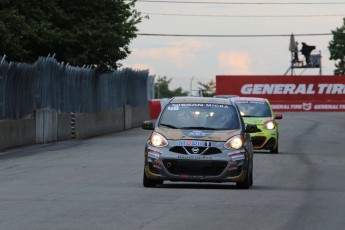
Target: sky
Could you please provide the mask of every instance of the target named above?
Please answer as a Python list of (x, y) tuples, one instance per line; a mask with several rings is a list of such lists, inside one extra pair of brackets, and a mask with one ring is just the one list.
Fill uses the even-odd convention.
[[(317, 54), (321, 52), (322, 75), (333, 75), (335, 61), (329, 60), (330, 54), (328, 48), (329, 42), (333, 39), (333, 35), (316, 35), (320, 34), (328, 34), (342, 26), (345, 15), (345, 1), (333, 0), (298, 0), (293, 1), (251, 0), (246, 1), (236, 0), (155, 0), (145, 1), (138, 0), (135, 8), (144, 15), (148, 15), (150, 19), (144, 19), (138, 26), (138, 36), (130, 43), (131, 54), (120, 63), (125, 67), (141, 70), (149, 70), (149, 74), (157, 78), (165, 76), (173, 81), (169, 84), (170, 91), (180, 87), (187, 91), (196, 90), (200, 87), (198, 82), (206, 83), (215, 79), (215, 75), (284, 75), (290, 66), (291, 56), (289, 49), (290, 36), (293, 32), (301, 50), (301, 42), (317, 47), (311, 54)], [(294, 75), (319, 75), (320, 69), (295, 69)], [(173, 35), (206, 35), (204, 36), (159, 36), (156, 34)], [(276, 35), (260, 37), (254, 36), (245, 37), (237, 35)], [(148, 36), (139, 34), (154, 34), (154, 36)], [(300, 59), (305, 58), (299, 52)], [(234, 35), (239, 37), (228, 37)]]

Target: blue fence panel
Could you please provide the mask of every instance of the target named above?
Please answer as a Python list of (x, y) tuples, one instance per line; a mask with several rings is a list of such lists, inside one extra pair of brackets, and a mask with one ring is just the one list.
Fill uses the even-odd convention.
[(5, 58), (0, 56), (0, 119), (19, 119), (31, 116), (34, 109), (54, 109), (61, 113), (75, 113), (92, 112), (114, 110), (125, 105), (138, 106), (147, 105), (147, 100), (153, 98), (154, 78), (146, 71), (126, 69), (103, 74), (98, 74), (95, 69), (71, 66), (67, 64), (57, 62), (53, 57), (41, 57), (33, 64), (6, 62)]

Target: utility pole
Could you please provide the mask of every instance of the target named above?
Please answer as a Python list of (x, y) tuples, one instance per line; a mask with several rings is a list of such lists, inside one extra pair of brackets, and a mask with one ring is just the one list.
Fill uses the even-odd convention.
[(189, 96), (192, 96), (192, 84), (194, 77), (195, 76), (193, 76), (190, 82), (190, 89)]

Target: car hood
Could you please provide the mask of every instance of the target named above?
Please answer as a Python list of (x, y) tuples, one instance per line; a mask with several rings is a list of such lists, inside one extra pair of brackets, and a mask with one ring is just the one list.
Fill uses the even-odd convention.
[(243, 117), (243, 119), (246, 125), (247, 124), (252, 124), (259, 125), (263, 125), (265, 121), (272, 120), (274, 120), (270, 117)]
[(165, 128), (161, 128), (157, 127), (155, 131), (163, 135), (166, 139), (171, 140), (176, 140), (181, 139), (179, 140), (187, 139), (185, 140), (196, 139), (200, 140), (217, 141), (221, 141), (225, 142), (226, 141), (230, 138), (236, 135), (240, 135), (240, 130), (187, 130), (173, 129)]

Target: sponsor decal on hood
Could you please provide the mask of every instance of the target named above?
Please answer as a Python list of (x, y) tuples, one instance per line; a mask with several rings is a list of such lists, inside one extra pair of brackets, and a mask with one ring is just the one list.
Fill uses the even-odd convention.
[(166, 139), (175, 140), (185, 140), (196, 139), (200, 140), (217, 141), (226, 141), (230, 138), (236, 135), (240, 135), (240, 130), (211, 130), (213, 131), (207, 130), (185, 130), (173, 129), (157, 127), (155, 131), (163, 135)]
[(197, 138), (201, 138), (210, 136), (215, 132), (213, 131), (194, 130), (182, 130), (182, 132), (183, 134), (188, 136), (190, 137)]
[(248, 124), (263, 125), (265, 121), (269, 120), (273, 120), (272, 119), (271, 117), (243, 117), (245, 123)]

